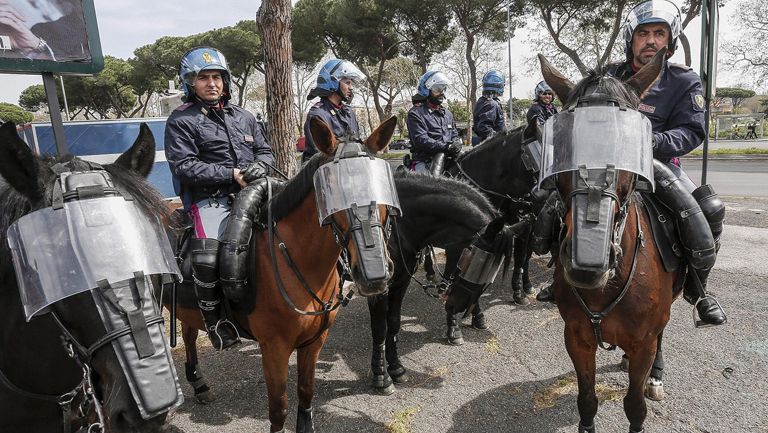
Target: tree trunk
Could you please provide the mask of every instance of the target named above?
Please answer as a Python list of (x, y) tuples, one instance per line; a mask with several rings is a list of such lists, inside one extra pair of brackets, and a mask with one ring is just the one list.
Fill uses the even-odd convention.
[[(468, 92), (469, 99), (468, 101), (469, 113), (467, 124), (468, 131), (472, 131), (473, 115), (474, 106), (477, 100), (476, 93), (476, 86), (477, 80), (476, 73), (476, 64), (473, 52), (475, 40), (475, 36), (465, 28), (466, 41), (467, 41), (465, 56), (468, 64), (469, 74), (469, 94)], [(471, 133), (469, 136), (471, 142)]]
[(257, 14), (256, 21), (261, 31), (265, 62), (265, 77), (269, 142), (273, 150), (277, 167), (291, 177), (297, 172), (297, 161), (294, 147), (296, 126), (293, 122), (292, 113), (293, 91), (291, 83), (292, 65), (292, 48), (290, 36), (291, 10), (291, 0), (264, 0)]

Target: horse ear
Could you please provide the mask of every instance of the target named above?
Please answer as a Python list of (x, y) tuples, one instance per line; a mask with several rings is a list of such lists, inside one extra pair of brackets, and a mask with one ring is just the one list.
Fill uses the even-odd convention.
[(146, 178), (153, 167), (155, 159), (155, 141), (152, 132), (146, 123), (141, 123), (139, 135), (133, 145), (116, 160), (114, 164), (124, 169), (133, 171)]
[(540, 60), (541, 69), (544, 80), (553, 90), (563, 104), (567, 104), (568, 97), (575, 85), (552, 65), (542, 54), (538, 54), (539, 62)]
[(310, 118), (310, 131), (313, 142), (318, 150), (319, 151), (327, 155), (332, 155), (336, 150), (338, 143), (338, 141), (329, 126), (323, 121), (316, 117)]
[(18, 135), (15, 124), (11, 122), (7, 122), (0, 126), (0, 174), (11, 186), (33, 202), (42, 200), (44, 188), (40, 182), (43, 180), (39, 174), (40, 163), (38, 158)]
[(392, 116), (380, 124), (364, 142), (366, 146), (371, 152), (376, 153), (388, 145), (397, 124), (397, 116)]
[(635, 89), (641, 100), (644, 97), (646, 93), (655, 83), (659, 78), (663, 70), (664, 63), (667, 53), (667, 48), (665, 47), (658, 51), (651, 61), (635, 73), (626, 83), (629, 86)]

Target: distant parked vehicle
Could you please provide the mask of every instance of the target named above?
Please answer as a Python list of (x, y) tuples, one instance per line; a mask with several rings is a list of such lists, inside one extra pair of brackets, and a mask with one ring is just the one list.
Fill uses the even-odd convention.
[(394, 141), (389, 144), (389, 149), (392, 150), (401, 150), (410, 149), (411, 145), (409, 140), (407, 139), (399, 139)]

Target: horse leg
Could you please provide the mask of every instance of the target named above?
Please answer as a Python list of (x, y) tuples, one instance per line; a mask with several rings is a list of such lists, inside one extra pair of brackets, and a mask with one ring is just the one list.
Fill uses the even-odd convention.
[(654, 401), (660, 401), (664, 400), (665, 396), (663, 385), (663, 375), (664, 363), (662, 349), (662, 342), (663, 330), (659, 335), (657, 341), (657, 350), (645, 390), (645, 397)]
[(290, 355), (293, 349), (286, 344), (260, 341), (260, 345), (262, 354), (262, 364), (264, 377), (268, 393), (268, 398), (269, 418), (271, 425), (270, 432), (279, 432), (283, 430), (288, 411), (288, 400), (286, 391), (288, 376), (288, 368)]
[(529, 269), (529, 261), (533, 253), (533, 252), (529, 245), (533, 227), (531, 225), (530, 231), (520, 237), (525, 249), (524, 259), (521, 266), (522, 270), (522, 285), (525, 293), (529, 295), (534, 293), (534, 289), (532, 284), (530, 280)]
[(656, 352), (657, 338), (635, 346), (632, 351), (627, 353), (629, 357), (629, 385), (627, 393), (624, 399), (624, 411), (630, 423), (630, 433), (642, 433), (644, 421), (647, 415), (647, 408), (644, 396), (646, 385)]
[(215, 397), (206, 382), (198, 365), (198, 356), (196, 344), (198, 333), (198, 329), (192, 326), (182, 323), (182, 338), (184, 342), (185, 350), (186, 354), (185, 371), (186, 378), (194, 390), (196, 401), (201, 404), (207, 404), (214, 401)]
[(480, 300), (479, 297), (472, 310), (472, 316), (471, 325), (474, 329), (483, 330), (489, 329), (483, 312), (480, 306)]
[(392, 380), (388, 374), (385, 367), (385, 340), (387, 333), (387, 318), (388, 298), (393, 295), (391, 287), (389, 294), (385, 294), (368, 297), (368, 307), (370, 316), (372, 340), (372, 350), (371, 367), (372, 373), (371, 386), (379, 393), (385, 395), (391, 395), (395, 390)]
[(397, 284), (393, 284), (390, 288), (388, 301), (387, 320), (387, 332), (386, 349), (387, 371), (389, 375), (395, 383), (406, 383), (409, 379), (408, 373), (400, 361), (397, 346), (398, 336), (401, 326), (401, 315), (402, 303), (407, 292), (408, 282), (399, 286), (394, 292), (391, 288)]
[(297, 366), (298, 380), (297, 393), (299, 402), (297, 416), (296, 433), (314, 433), (312, 401), (314, 397), (316, 364), (321, 350), (327, 335), (327, 330), (321, 338), (306, 347), (297, 349)]
[(512, 277), (513, 301), (515, 304), (524, 306), (530, 304), (530, 301), (527, 297), (524, 285), (523, 276), (524, 270), (523, 265), (526, 259), (528, 252), (527, 242), (528, 236), (515, 238), (513, 250), (514, 262), (514, 269)]
[(580, 419), (578, 433), (595, 433), (594, 420), (598, 406), (598, 402), (595, 391), (595, 384), (596, 364), (595, 359), (597, 347), (590, 329), (584, 328), (585, 339), (579, 332), (566, 325), (565, 332), (565, 344), (577, 375), (578, 387), (578, 393), (577, 402)]

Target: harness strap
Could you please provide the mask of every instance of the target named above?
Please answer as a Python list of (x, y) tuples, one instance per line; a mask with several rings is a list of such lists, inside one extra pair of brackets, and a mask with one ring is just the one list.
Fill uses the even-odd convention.
[(602, 336), (601, 325), (602, 319), (606, 317), (621, 301), (628, 291), (636, 269), (637, 261), (640, 245), (644, 243), (644, 239), (640, 220), (639, 212), (636, 204), (634, 208), (635, 210), (637, 225), (637, 234), (631, 269), (624, 286), (622, 290), (616, 298), (604, 309), (597, 313), (590, 310), (576, 288), (574, 286), (570, 286), (572, 292), (578, 301), (580, 306), (591, 321), (597, 344), (603, 349), (608, 351), (612, 351), (616, 349), (616, 345), (606, 346)]

